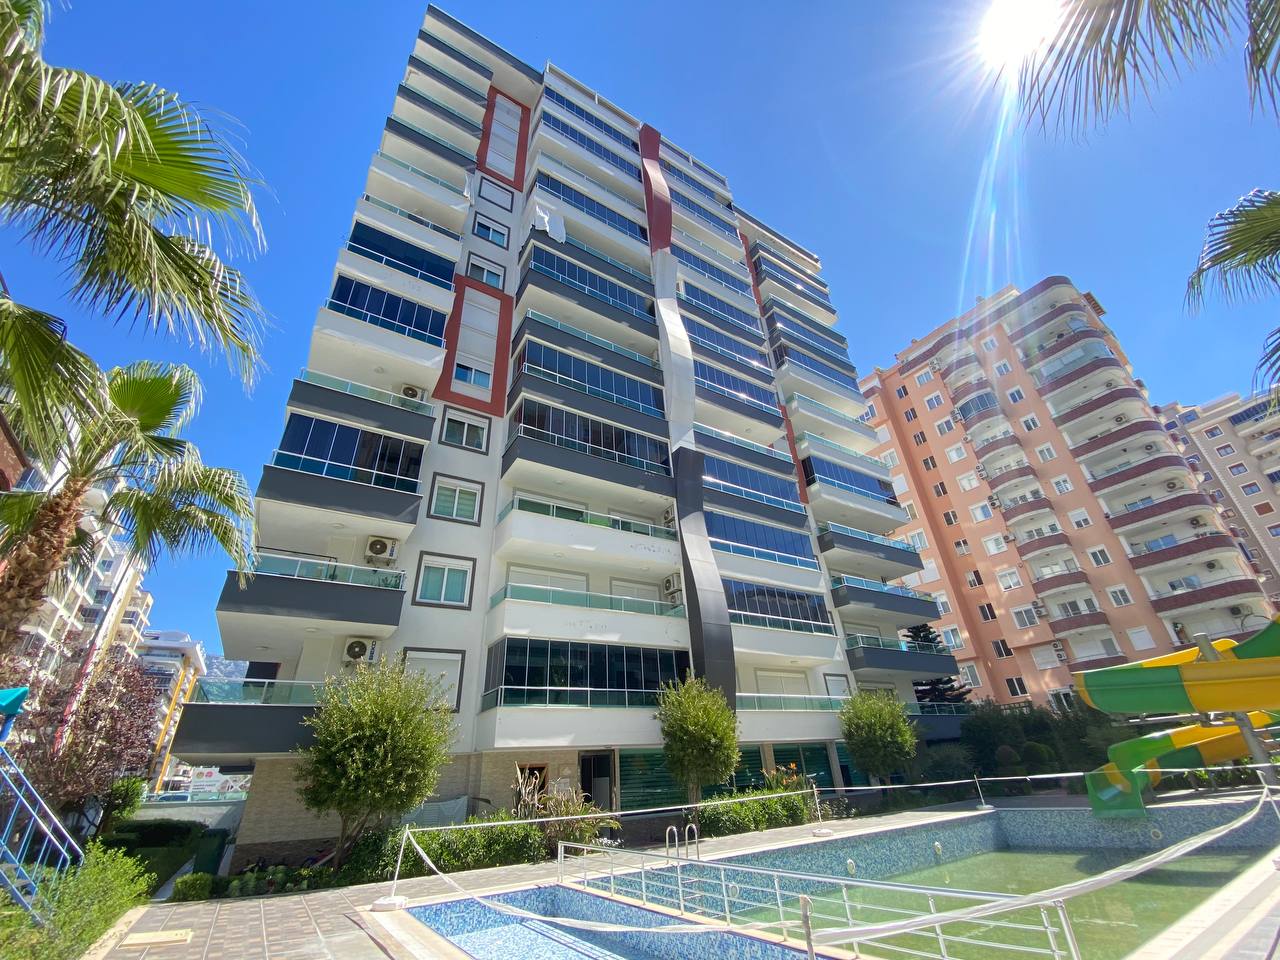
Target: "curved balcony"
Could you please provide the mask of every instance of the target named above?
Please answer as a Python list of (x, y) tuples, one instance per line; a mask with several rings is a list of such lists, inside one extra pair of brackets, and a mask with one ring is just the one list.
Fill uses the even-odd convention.
[(966, 430), (970, 430), (979, 425), (1006, 417), (1001, 408), (997, 405), (977, 412), (964, 419), (963, 423)]
[(1088, 657), (1068, 661), (1067, 665), (1072, 673), (1076, 673), (1113, 666), (1128, 662), (1128, 658), (1123, 654), (1106, 654), (1098, 656)]
[(1072, 587), (1081, 585), (1088, 586), (1089, 582), (1088, 576), (1084, 570), (1070, 570), (1037, 578), (1032, 581), (1032, 585), (1037, 594), (1042, 596)]
[(1139, 403), (1145, 405), (1146, 399), (1141, 389), (1130, 384), (1118, 382), (1111, 387), (1104, 387), (1102, 392), (1057, 414), (1053, 418), (1056, 425), (1060, 427), (1079, 420), (1093, 413), (1101, 412), (1114, 404), (1124, 402)]
[(1035, 467), (1030, 464), (1026, 464), (1008, 469), (996, 475), (988, 476), (987, 481), (988, 485), (992, 491), (996, 492), (1018, 481), (1030, 479), (1039, 479)]
[[(1056, 306), (1040, 317), (1027, 323), (1013, 331), (1010, 335), (1010, 340), (1015, 344), (1036, 331), (1049, 326), (1061, 317), (1073, 313), (1078, 313), (1088, 319), (1090, 312), (1082, 301), (1073, 301)], [(1063, 278), (1059, 278), (1064, 282), (1068, 282)]]
[(1053, 510), (1052, 501), (1047, 497), (1040, 495), (1009, 505), (1001, 504), (1001, 513), (1007, 523), (1017, 519), (1022, 519), (1041, 512), (1049, 512)]
[(1105, 628), (1110, 626), (1107, 614), (1101, 611), (1089, 611), (1049, 620), (1048, 625), (1055, 636), (1081, 632), (1098, 628)]
[(959, 404), (965, 399), (983, 390), (991, 390), (991, 383), (983, 377), (978, 379), (964, 384), (950, 391), (953, 404)]
[(1081, 383), (1092, 375), (1101, 371), (1123, 373), (1124, 365), (1118, 358), (1111, 356), (1101, 356), (1063, 372), (1046, 382), (1040, 389), (1042, 397), (1047, 398), (1062, 390)]
[(1233, 537), (1225, 533), (1213, 531), (1181, 539), (1173, 543), (1159, 546), (1152, 549), (1137, 545), (1129, 555), (1131, 565), (1136, 569), (1152, 568), (1171, 562), (1211, 554), (1225, 554), (1235, 555), (1238, 551)]
[(1029, 367), (1037, 365), (1049, 359), (1074, 345), (1091, 340), (1105, 340), (1105, 333), (1095, 328), (1090, 327), (1063, 334), (1058, 338), (1041, 346), (1036, 350), (1028, 353), (1026, 362)]
[(1021, 439), (1016, 435), (1012, 433), (996, 437), (975, 448), (974, 453), (975, 457), (980, 460), (999, 451), (1010, 449), (1022, 449)]
[(1071, 447), (1070, 452), (1074, 457), (1081, 458), (1099, 452), (1129, 439), (1146, 434), (1152, 435), (1152, 439), (1147, 444), (1151, 452), (1155, 450), (1156, 438), (1164, 435), (1163, 427), (1156, 420), (1142, 419), (1127, 422), (1107, 432)]
[(1193, 515), (1210, 513), (1214, 511), (1214, 503), (1210, 497), (1199, 491), (1189, 490), (1160, 498), (1147, 503), (1120, 509), (1109, 514), (1107, 518), (1112, 530), (1118, 530), (1133, 527), (1143, 523), (1157, 520), (1165, 521)]
[(1124, 464), (1097, 475), (1089, 481), (1090, 488), (1096, 493), (1116, 489), (1135, 481), (1146, 483), (1151, 482), (1167, 482), (1188, 481), (1186, 460), (1178, 454), (1163, 454), (1144, 458), (1137, 462)]
[(945, 381), (949, 380), (953, 375), (961, 371), (969, 368), (978, 366), (978, 359), (976, 353), (970, 353), (961, 357), (942, 367), (940, 374), (941, 378)]
[(1154, 592), (1149, 595), (1156, 612), (1164, 613), (1239, 599), (1262, 597), (1263, 592), (1257, 580), (1236, 574), (1211, 583), (1203, 583), (1174, 590)]
[(1020, 556), (1025, 559), (1036, 554), (1057, 548), (1070, 548), (1071, 544), (1068, 535), (1064, 532), (1059, 532), (1016, 544)]

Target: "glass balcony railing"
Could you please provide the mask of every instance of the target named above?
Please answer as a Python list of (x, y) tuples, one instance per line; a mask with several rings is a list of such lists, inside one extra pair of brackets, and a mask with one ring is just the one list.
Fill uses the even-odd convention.
[(601, 291), (588, 286), (571, 276), (538, 262), (530, 262), (529, 270), (545, 275), (565, 284), (582, 293), (599, 300), (640, 319), (650, 324), (657, 324), (654, 316), (636, 309), (629, 304), (623, 301), (610, 296)]
[(444, 347), (445, 343), (443, 337), (369, 311), (330, 299), (324, 305), (327, 309), (352, 318), (437, 347)]
[(469, 131), (478, 130), (479, 126), (473, 120), (447, 104), (426, 93), (416, 85), (407, 81), (403, 84), (418, 96), (444, 111), (464, 124)]
[(788, 404), (795, 403), (799, 410), (808, 412), (840, 425), (869, 438), (878, 440), (875, 429), (864, 422), (841, 412), (803, 394), (795, 393), (787, 398)]
[(254, 565), (254, 573), (400, 590), (404, 589), (405, 573), (401, 570), (367, 567), (340, 563), (324, 558), (305, 557), (265, 552), (259, 554)]
[(350, 464), (333, 462), (277, 449), (273, 453), (270, 465), (332, 478), (411, 493), (419, 493), (419, 479), (401, 476), (354, 466)]
[(461, 197), (466, 195), (464, 189), (436, 175), (383, 151), (377, 151), (375, 155), (391, 164), (448, 190)]
[(854, 459), (860, 463), (864, 463), (881, 471), (888, 472), (888, 466), (880, 459), (858, 451), (815, 434), (801, 431), (795, 438), (797, 442), (803, 441), (820, 449), (830, 450), (834, 453)]
[(1108, 358), (1114, 359), (1114, 355), (1106, 344), (1101, 342), (1093, 342), (1069, 351), (1069, 355), (1048, 361), (1033, 377), (1039, 388), (1049, 387), (1081, 367), (1097, 359)]
[(521, 366), (520, 371), (586, 395), (605, 400), (660, 419), (665, 419), (665, 412), (661, 409), (597, 387), (529, 363), (525, 363)]
[(868, 589), (930, 602), (935, 599), (929, 594), (898, 585), (886, 584), (882, 582), (854, 576), (843, 575), (832, 578), (832, 588), (845, 587)]
[(943, 643), (928, 643), (896, 637), (889, 638), (872, 635), (856, 634), (846, 634), (845, 639), (846, 648), (863, 648), (868, 647), (917, 653), (940, 655), (947, 655), (951, 652)]
[(846, 698), (827, 696), (747, 693), (739, 691), (736, 695), (736, 708), (741, 711), (790, 711), (839, 712)]
[(302, 681), (232, 679), (218, 679), (203, 677), (198, 680), (188, 702), (195, 703), (226, 704), (253, 704), (307, 706), (315, 705), (323, 684), (319, 682)]
[(782, 315), (774, 313), (771, 327), (776, 331), (782, 331), (792, 338), (799, 340), (807, 346), (825, 355), (841, 361), (849, 362), (848, 352), (837, 349), (832, 345), (819, 341), (796, 323), (778, 319)]
[(513, 511), (525, 512), (595, 526), (606, 527), (623, 532), (672, 541), (677, 540), (677, 532), (671, 528), (587, 511), (574, 507), (521, 497), (516, 497), (501, 510), (497, 517), (498, 524)]
[(685, 609), (683, 605), (660, 601), (526, 584), (506, 584), (491, 596), (489, 605), (491, 609), (507, 599), (529, 602), (660, 616), (685, 618)]
[(374, 262), (384, 265), (412, 277), (448, 290), (454, 290), (454, 283), (451, 277), (447, 279), (353, 241), (348, 241), (345, 246), (348, 250)]
[(746, 544), (739, 543), (716, 538), (709, 538), (712, 549), (722, 552), (801, 568), (817, 570), (819, 565), (816, 559), (782, 553)]
[(323, 387), (428, 416), (435, 416), (434, 407), (429, 403), (401, 396), (392, 392), (352, 382), (304, 368), (299, 375), (299, 379)]
[(589, 443), (559, 434), (522, 424), (511, 430), (509, 444), (519, 437), (526, 437), (596, 457), (664, 476), (672, 476), (669, 464), (655, 462), (623, 453), (609, 448)]
[(580, 170), (545, 153), (541, 153), (538, 158), (537, 164), (564, 176), (577, 177), (618, 201), (633, 215), (644, 219), (644, 212), (633, 200)]
[(909, 541), (895, 539), (836, 523), (829, 522), (818, 524), (818, 533), (830, 532), (860, 539), (888, 546), (913, 553), (918, 553), (917, 548)]
[(461, 241), (461, 235), (422, 216), (411, 212), (365, 192), (363, 196), (364, 201), (378, 208), (456, 241)]
[(748, 611), (734, 611), (730, 610), (731, 623), (746, 626), (822, 635), (836, 635), (835, 627), (829, 622), (820, 622), (781, 616), (761, 614)]
[(824, 486), (830, 486), (872, 501), (896, 508), (901, 509), (896, 497), (884, 494), (879, 494), (833, 478), (815, 475), (815, 482)]
[(700, 423), (694, 423), (694, 433), (700, 433), (708, 437), (732, 444), (754, 452), (788, 462), (792, 461), (790, 454), (737, 436)]
[(972, 712), (974, 705), (967, 703), (917, 703), (904, 703), (905, 712), (912, 716), (966, 715)]
[(391, 119), (401, 124), (426, 138), (438, 143), (472, 161), (476, 161), (476, 153), (449, 141), (413, 123), (398, 115), (392, 114)]
[(485, 692), (482, 697), (480, 711), (502, 707), (557, 707), (624, 708), (646, 708), (651, 710), (657, 706), (658, 690), (637, 690), (566, 687), (503, 686)]
[(804, 513), (806, 508), (802, 504), (784, 499), (720, 480), (704, 473), (703, 478), (704, 486), (713, 489), (793, 512)]
[(560, 330), (585, 341), (604, 348), (655, 369), (660, 369), (659, 364), (651, 358), (626, 348), (574, 326), (531, 309), (526, 311), (526, 318), (536, 320)]
[(565, 243), (591, 254), (601, 260), (608, 263), (634, 277), (648, 283), (652, 282), (651, 276), (624, 263), (566, 233), (565, 238)]
[(741, 275), (744, 280), (749, 280), (750, 276), (747, 266), (741, 261), (731, 259), (718, 250), (699, 239), (673, 225), (672, 230), (673, 236), (677, 238), (683, 243), (689, 244), (697, 248), (699, 255), (707, 257), (721, 266)]
[(738, 391), (731, 390), (700, 377), (694, 376), (694, 384), (719, 395), (738, 401), (774, 415), (778, 413), (777, 407)]

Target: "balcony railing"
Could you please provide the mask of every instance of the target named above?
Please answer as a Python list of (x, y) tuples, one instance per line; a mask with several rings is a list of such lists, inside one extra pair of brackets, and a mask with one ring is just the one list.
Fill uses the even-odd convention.
[(702, 480), (707, 488), (720, 491), (792, 512), (802, 513), (806, 512), (803, 504), (787, 500), (724, 481), (704, 473)]
[(551, 687), (503, 686), (485, 692), (482, 696), (480, 711), (502, 707), (579, 707), (602, 708), (653, 708), (657, 706), (658, 691), (576, 687)]
[(880, 459), (858, 451), (815, 434), (801, 431), (795, 438), (797, 442), (803, 441), (814, 447), (829, 450), (840, 455), (850, 457), (884, 472), (889, 470), (888, 466)]
[(431, 404), (399, 395), (382, 389), (356, 383), (304, 368), (299, 375), (299, 379), (326, 388), (428, 416), (434, 416), (434, 408)]
[(1258, 592), (1262, 592), (1256, 578), (1241, 573), (1230, 573), (1226, 575), (1208, 580), (1201, 580), (1195, 577), (1195, 582), (1184, 582), (1178, 587), (1160, 591), (1149, 591), (1148, 595), (1150, 599), (1162, 599), (1176, 596), (1223, 584), (1237, 581), (1247, 583), (1251, 582), (1257, 587)]
[(973, 705), (968, 703), (917, 703), (904, 703), (905, 712), (909, 715), (916, 716), (967, 715), (973, 711)]
[(672, 528), (595, 513), (565, 505), (520, 497), (516, 497), (498, 513), (496, 522), (500, 523), (511, 511), (520, 511), (593, 526), (606, 527), (623, 532), (672, 541), (677, 540), (677, 532)]
[(795, 393), (786, 399), (788, 403), (796, 401), (799, 408), (810, 407), (816, 413), (854, 431), (874, 439), (878, 438), (875, 430), (863, 421), (834, 409), (829, 406), (802, 394)]
[(788, 462), (793, 462), (790, 454), (737, 436), (700, 423), (694, 423), (694, 433), (700, 433), (712, 438), (735, 445), (754, 452)]
[(352, 318), (437, 347), (444, 347), (445, 342), (442, 336), (435, 335), (392, 319), (330, 299), (325, 305), (327, 309)]
[(860, 539), (888, 546), (913, 553), (918, 553), (916, 547), (908, 541), (894, 539), (836, 523), (823, 523), (818, 525), (818, 533), (830, 532)]
[(655, 317), (639, 310), (625, 302), (609, 296), (602, 292), (586, 285), (576, 279), (542, 264), (537, 262), (533, 262), (528, 265), (530, 270), (552, 278), (586, 295), (601, 301), (651, 324), (657, 324)]
[(584, 251), (640, 280), (651, 283), (652, 277), (622, 262), (566, 233), (564, 243)]
[(782, 553), (746, 544), (715, 538), (709, 538), (712, 549), (727, 553), (801, 568), (817, 570), (819, 565), (816, 559)]
[(302, 557), (268, 552), (258, 554), (253, 570), (259, 574), (342, 583), (381, 588), (403, 590), (405, 581), (405, 572), (401, 570), (367, 567), (340, 563), (323, 558)]
[(748, 693), (738, 692), (736, 696), (736, 708), (740, 711), (795, 711), (818, 712), (838, 712), (847, 698), (830, 696)]
[(826, 476), (816, 475), (815, 482), (825, 486), (832, 486), (847, 492), (900, 509), (900, 505), (894, 496), (876, 493)]
[(463, 156), (472, 161), (476, 161), (476, 153), (441, 137), (393, 113), (391, 119), (407, 127), (417, 133)]
[(565, 448), (663, 476), (671, 476), (671, 471), (669, 465), (629, 455), (612, 449), (589, 443), (541, 429), (522, 424), (512, 429), (509, 444), (519, 437), (525, 437)]
[(618, 201), (633, 215), (643, 218), (644, 212), (632, 199), (622, 194), (584, 172), (545, 153), (541, 153), (538, 159), (539, 165), (544, 164), (553, 171), (569, 176), (576, 176)]
[(456, 241), (461, 241), (461, 235), (426, 218), (367, 193), (362, 196), (364, 201), (378, 208), (447, 237)]
[(685, 618), (685, 609), (683, 605), (660, 601), (534, 585), (509, 583), (503, 586), (491, 596), (489, 605), (491, 609), (505, 600), (510, 600), (632, 613)]
[(277, 449), (272, 453), (271, 464), (275, 466), (367, 485), (411, 493), (419, 493), (419, 479), (406, 477), (316, 458)]
[(519, 371), (589, 396), (605, 400), (660, 419), (665, 419), (665, 414), (662, 409), (591, 385), (556, 372), (525, 362)]
[(749, 405), (776, 416), (779, 412), (777, 407), (741, 392), (731, 390), (703, 378), (694, 376), (694, 382), (696, 386), (704, 388), (712, 392)]
[(464, 189), (436, 175), (383, 151), (378, 150), (375, 154), (382, 159), (404, 170), (438, 185), (462, 197), (466, 195)]
[(448, 290), (453, 290), (454, 285), (452, 278), (444, 278), (415, 266), (352, 241), (347, 241), (346, 249), (363, 257), (391, 268), (412, 277)]
[(844, 586), (856, 588), (868, 589), (930, 602), (934, 601), (933, 595), (898, 585), (886, 584), (882, 582), (854, 576), (843, 575), (832, 578), (832, 589)]
[(731, 259), (718, 250), (699, 239), (675, 226), (672, 226), (672, 234), (683, 242), (697, 247), (700, 255), (706, 256), (727, 268), (742, 275), (744, 280), (749, 279), (749, 270), (743, 262)]
[(309, 706), (317, 704), (317, 695), (323, 686), (322, 682), (243, 679), (217, 679), (203, 676), (197, 682), (189, 701), (194, 703), (229, 704), (251, 704)]
[(1159, 552), (1177, 546), (1202, 540), (1206, 538), (1213, 537), (1225, 542), (1225, 546), (1234, 549), (1229, 537), (1225, 532), (1216, 529), (1197, 533), (1181, 538), (1171, 537), (1130, 544), (1128, 556), (1137, 557)]
[(930, 643), (895, 637), (890, 638), (872, 635), (854, 634), (845, 634), (845, 648), (869, 647), (926, 654), (943, 655), (948, 655), (952, 652), (942, 643)]
[(857, 400), (861, 401), (865, 400), (859, 388), (854, 384), (848, 383), (814, 367), (810, 363), (806, 363), (803, 354), (795, 353), (787, 353), (785, 362), (791, 362), (806, 373), (819, 378), (829, 384), (834, 385), (839, 393), (848, 395)]
[(535, 320), (553, 327), (585, 341), (655, 369), (659, 369), (659, 364), (651, 358), (583, 330), (577, 327), (530, 309), (526, 311), (526, 318)]
[(836, 632), (834, 626), (829, 622), (819, 622), (796, 618), (762, 614), (748, 611), (736, 611), (730, 610), (730, 622), (740, 625), (812, 634), (830, 635), (834, 636)]

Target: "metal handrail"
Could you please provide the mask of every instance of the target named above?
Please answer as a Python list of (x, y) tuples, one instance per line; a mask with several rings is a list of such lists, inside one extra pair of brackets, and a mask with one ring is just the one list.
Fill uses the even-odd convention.
[(894, 539), (834, 522), (827, 522), (818, 524), (819, 535), (826, 532), (836, 533), (885, 545), (915, 553), (919, 553), (918, 549), (909, 541)]
[(748, 450), (788, 462), (793, 462), (790, 454), (772, 448), (737, 436), (704, 424), (694, 422), (694, 433), (702, 433), (713, 438), (736, 445)]
[(676, 531), (672, 528), (592, 512), (568, 505), (516, 496), (497, 514), (496, 522), (501, 523), (506, 516), (514, 510), (595, 526), (608, 527), (618, 531), (674, 541), (678, 538)]
[(345, 243), (345, 249), (358, 255), (412, 277), (450, 290), (454, 290), (454, 283), (452, 278), (447, 279), (408, 263), (350, 240)]
[(519, 601), (609, 610), (623, 612), (683, 618), (686, 614), (683, 605), (661, 601), (530, 584), (507, 583), (492, 594), (489, 605), (490, 609), (507, 599)]
[(891, 638), (861, 634), (845, 634), (845, 644), (847, 648), (862, 647), (871, 647), (909, 652), (947, 655), (951, 652), (944, 643), (929, 643), (896, 637)]
[(521, 424), (512, 429), (508, 446), (519, 437), (525, 437), (573, 450), (592, 456), (640, 469), (646, 472), (667, 476), (672, 476), (669, 464), (657, 463), (640, 457), (636, 457), (570, 437), (526, 425)]
[(875, 590), (882, 592), (929, 601), (933, 601), (934, 597), (930, 594), (901, 586), (849, 575), (840, 575), (832, 578), (832, 587), (850, 586)]
[(466, 196), (465, 190), (442, 178), (410, 163), (379, 149), (375, 155), (405, 170), (442, 187), (460, 196)]
[(889, 472), (889, 467), (881, 459), (861, 452), (818, 435), (806, 432), (801, 432), (796, 435), (796, 441), (810, 444), (829, 449), (839, 454), (851, 457), (859, 461), (867, 463), (877, 469)]
[(304, 368), (300, 373), (299, 379), (323, 387), (425, 415), (434, 417), (435, 412), (432, 404), (406, 397), (384, 390)]
[(655, 369), (660, 369), (659, 363), (650, 358), (572, 325), (553, 318), (536, 310), (528, 309), (525, 315), (526, 319), (532, 319), (546, 324), (592, 344), (602, 347)]
[(377, 568), (336, 562), (325, 559), (315, 559), (267, 551), (258, 553), (253, 569), (258, 574), (368, 586), (380, 589), (404, 589), (405, 571), (387, 568)]

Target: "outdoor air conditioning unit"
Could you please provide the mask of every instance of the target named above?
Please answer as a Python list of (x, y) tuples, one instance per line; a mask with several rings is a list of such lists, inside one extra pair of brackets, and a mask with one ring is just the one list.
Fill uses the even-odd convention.
[(663, 585), (663, 593), (669, 597), (673, 594), (682, 593), (682, 576), (678, 573), (668, 575), (664, 580)]
[(993, 508), (999, 508), (1001, 504), (1000, 498), (994, 494), (990, 494), (987, 498), (987, 504)]
[(1252, 612), (1251, 607), (1247, 605), (1231, 606), (1228, 611), (1231, 616), (1236, 617), (1240, 617)]
[(412, 400), (421, 400), (426, 397), (428, 392), (425, 386), (407, 383), (404, 383), (399, 386), (399, 392), (402, 397)]
[(929, 363), (929, 368), (933, 371), (937, 372), (941, 371), (942, 367), (941, 363), (936, 360), (931, 360)]
[(1011, 543), (1015, 542), (1015, 537), (1012, 535), (1007, 533), (1002, 535), (1003, 541), (1007, 543)]
[(664, 526), (671, 527), (675, 525), (677, 517), (675, 504), (674, 504), (665, 509), (662, 518)]
[(987, 472), (986, 468), (982, 464), (978, 464), (975, 468), (975, 472), (977, 476), (982, 477), (987, 477)]
[(1179, 485), (1177, 481), (1168, 481), (1166, 484), (1166, 490), (1173, 491), (1178, 489)]
[(1114, 423), (1121, 424), (1125, 422), (1125, 418), (1123, 414), (1114, 416)]
[(365, 551), (366, 560), (394, 561), (398, 555), (399, 541), (393, 538), (378, 536), (369, 536), (366, 542)]
[(962, 440), (966, 443), (972, 443), (973, 441), (971, 434), (964, 434)]
[(1109, 380), (1104, 382), (1104, 389), (1112, 389), (1115, 385), (1115, 381)]
[(1056, 639), (1052, 641), (1051, 647), (1056, 651), (1060, 651), (1064, 650), (1064, 645), (1062, 641)]
[(1148, 452), (1154, 451), (1156, 448), (1156, 444), (1152, 443), (1145, 444), (1143, 449)]
[(1198, 517), (1192, 517), (1189, 522), (1191, 527), (1199, 527), (1204, 526), (1205, 522), (1202, 518)]
[(1211, 561), (1206, 562), (1205, 567), (1209, 570), (1216, 570), (1221, 565), (1216, 561)]
[(376, 649), (376, 640), (370, 637), (356, 636), (350, 636), (344, 650), (344, 659), (349, 662), (355, 662), (365, 660), (372, 660)]

